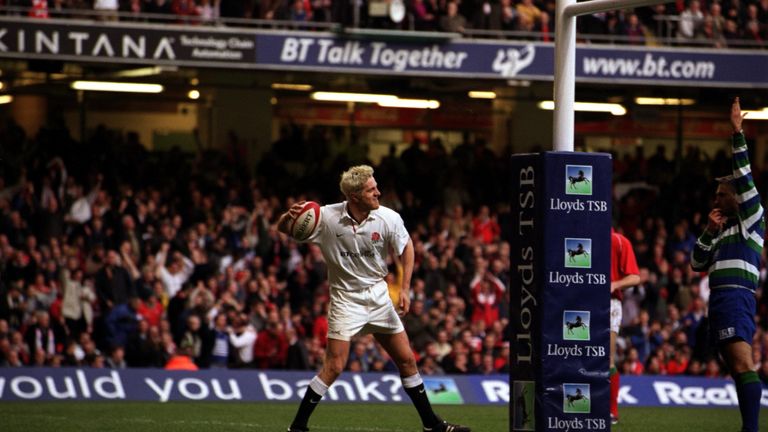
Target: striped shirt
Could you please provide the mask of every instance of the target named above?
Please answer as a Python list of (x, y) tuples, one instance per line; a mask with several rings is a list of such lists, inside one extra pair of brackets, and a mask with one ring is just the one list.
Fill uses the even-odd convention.
[(729, 219), (719, 233), (715, 236), (706, 231), (700, 236), (693, 250), (691, 262), (692, 268), (697, 271), (708, 271), (710, 288), (745, 288), (755, 293), (758, 283), (760, 262), (765, 230), (764, 211), (752, 176), (745, 138), (742, 133), (733, 135), (733, 154), (732, 159), (734, 183), (737, 193), (738, 217)]

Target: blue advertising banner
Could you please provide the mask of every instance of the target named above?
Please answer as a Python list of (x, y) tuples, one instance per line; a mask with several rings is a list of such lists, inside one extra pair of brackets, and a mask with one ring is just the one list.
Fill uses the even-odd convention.
[[(258, 39), (256, 61), (261, 65), (292, 69), (361, 72), (369, 73), (490, 78), (542, 80), (552, 80), (554, 72), (554, 46), (550, 43), (464, 40), (439, 44), (410, 43), (363, 40), (347, 40), (330, 35), (324, 36), (312, 33), (299, 35), (261, 35)], [(643, 47), (616, 46), (591, 47), (578, 46), (576, 52), (576, 80), (587, 82), (619, 82), (633, 84), (762, 87), (768, 87), (768, 54), (761, 52), (674, 48), (670, 49)]]
[(540, 192), (544, 177), (541, 167), (539, 154), (512, 155), (511, 162), (511, 201), (513, 210), (511, 248), (510, 312), (512, 333), (510, 348), (510, 374), (511, 392), (510, 415), (511, 429), (515, 431), (535, 431), (536, 413), (537, 375), (541, 369), (541, 341), (540, 298), (541, 274), (539, 267), (542, 252), (541, 239), (541, 209), (544, 205)]
[[(308, 384), (316, 373), (304, 372), (237, 370), (172, 371), (156, 369), (125, 369), (121, 370), (60, 368), (0, 368), (0, 401), (102, 400), (121, 400), (166, 402), (173, 401), (300, 401)], [(465, 404), (488, 404), (503, 405), (509, 403), (509, 386), (507, 377), (503, 375), (482, 376), (425, 376), (424, 380), (429, 398), (434, 404), (456, 405)], [(323, 401), (336, 402), (411, 403), (402, 388), (400, 377), (396, 374), (367, 373), (361, 374), (345, 373), (329, 390)]]
[[(632, 376), (624, 375), (621, 379), (621, 385), (619, 393), (619, 404), (625, 406), (674, 406), (697, 407), (729, 407), (738, 408), (738, 398), (735, 385), (732, 380), (721, 378), (706, 378), (679, 376)], [(768, 408), (768, 386), (764, 382), (761, 403), (761, 407)]]
[[(122, 370), (59, 368), (0, 368), (0, 401), (112, 400), (165, 402), (174, 401), (275, 401), (298, 402), (314, 373), (309, 372), (210, 370), (193, 372), (152, 369), (126, 369)], [(713, 407), (738, 407), (735, 387), (731, 379), (669, 376), (623, 376), (619, 402), (623, 406), (653, 407), (658, 406)], [(435, 404), (472, 404), (515, 405), (510, 400), (510, 386), (506, 376), (448, 376), (424, 376), (431, 400)], [(386, 403), (409, 403), (395, 374), (351, 374), (345, 373), (324, 399), (324, 403), (359, 401)], [(768, 408), (768, 386), (764, 386), (761, 406)]]
[[(38, 20), (6, 16), (0, 18), (0, 58), (43, 59), (77, 61), (227, 68), (291, 70), (314, 72), (355, 73), (497, 79), (552, 80), (554, 72), (554, 47), (552, 43), (500, 40), (455, 39), (444, 42), (393, 42), (385, 40), (349, 38), (334, 33), (243, 29), (120, 22), (107, 24), (58, 19)], [(681, 47), (670, 48), (604, 45), (579, 45), (576, 51), (576, 80), (582, 82), (608, 82), (634, 84), (768, 88), (768, 51), (701, 49)]]
[(548, 152), (542, 154), (544, 176), (543, 189), (540, 197), (543, 202), (542, 231), (544, 254), (542, 263), (543, 281), (540, 298), (541, 328), (541, 408), (537, 412), (545, 430), (605, 430), (609, 429), (609, 308), (611, 247), (610, 242), (611, 214), (612, 164), (610, 155), (604, 154), (564, 152)]
[(513, 155), (511, 165), (513, 201), (519, 210), (513, 217), (511, 256), (513, 275), (511, 281), (511, 316), (520, 318), (512, 321), (511, 400), (510, 415), (512, 430), (528, 431), (573, 430), (609, 430), (609, 296), (612, 163), (610, 155), (566, 152), (546, 152), (532, 155)]

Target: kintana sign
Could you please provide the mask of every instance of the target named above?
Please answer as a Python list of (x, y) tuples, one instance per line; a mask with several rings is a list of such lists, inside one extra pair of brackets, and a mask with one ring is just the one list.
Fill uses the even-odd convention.
[(136, 62), (141, 63), (154, 62), (178, 64), (201, 62), (214, 66), (221, 63), (240, 62), (251, 65), (255, 60), (255, 35), (228, 31), (217, 31), (213, 29), (199, 30), (186, 27), (171, 30), (154, 26), (143, 25), (117, 26), (73, 24), (67, 21), (39, 20), (10, 21), (2, 19), (0, 23), (0, 56), (53, 58), (57, 59)]

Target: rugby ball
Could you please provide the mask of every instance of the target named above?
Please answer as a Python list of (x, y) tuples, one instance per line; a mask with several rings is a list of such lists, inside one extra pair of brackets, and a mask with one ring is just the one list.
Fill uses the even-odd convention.
[(294, 239), (301, 241), (308, 239), (315, 231), (321, 222), (321, 214), (320, 205), (313, 201), (307, 201), (303, 206), (299, 214), (291, 223), (289, 227), (289, 232)]

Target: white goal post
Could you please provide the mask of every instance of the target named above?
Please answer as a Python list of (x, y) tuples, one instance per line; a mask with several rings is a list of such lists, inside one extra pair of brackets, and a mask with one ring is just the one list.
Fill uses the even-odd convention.
[(575, 0), (557, 0), (556, 9), (554, 92), (555, 106), (553, 124), (553, 150), (558, 151), (574, 151), (574, 112), (575, 90), (575, 68), (576, 18), (581, 15), (599, 13), (613, 10), (655, 5), (669, 2), (669, 0), (591, 0), (579, 3)]

